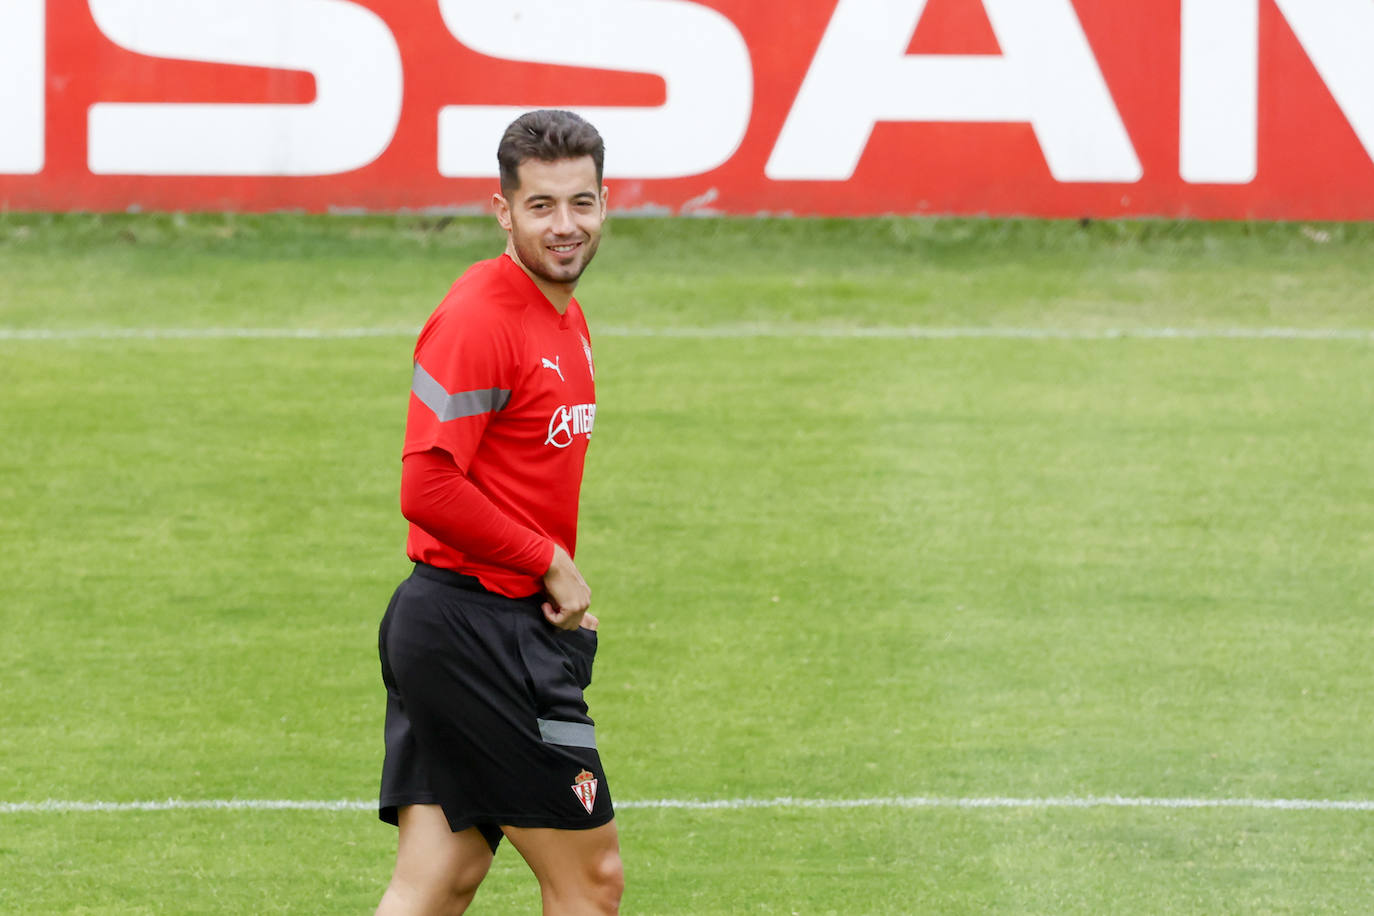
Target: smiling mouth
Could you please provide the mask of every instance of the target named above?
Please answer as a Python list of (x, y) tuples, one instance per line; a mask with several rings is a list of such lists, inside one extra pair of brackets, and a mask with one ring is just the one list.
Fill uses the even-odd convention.
[(579, 242), (565, 244), (545, 246), (551, 251), (558, 254), (567, 254), (571, 253), (579, 248), (582, 243)]

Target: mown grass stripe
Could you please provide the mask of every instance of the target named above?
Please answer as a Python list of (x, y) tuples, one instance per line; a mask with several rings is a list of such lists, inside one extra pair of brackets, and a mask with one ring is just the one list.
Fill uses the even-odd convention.
[[(1114, 340), (1119, 339), (1198, 340), (1333, 340), (1374, 341), (1374, 329), (1344, 328), (1251, 327), (1159, 327), (1084, 329), (1041, 327), (977, 327), (887, 326), (843, 327), (794, 325), (725, 325), (693, 327), (609, 327), (595, 329), (599, 337), (737, 339), (766, 338), (803, 339), (934, 339)], [(0, 328), (0, 341), (142, 340), (276, 339), (330, 340), (368, 338), (412, 338), (420, 332), (418, 327), (299, 328), (253, 328), (213, 327), (205, 328)]]
[[(1203, 809), (1224, 808), (1297, 811), (1374, 811), (1374, 800), (1231, 798), (1179, 798), (1102, 796), (1016, 797), (1001, 796), (971, 797), (894, 796), (844, 799), (780, 797), (771, 798), (627, 800), (615, 803), (622, 810), (653, 809), (706, 811), (719, 810), (778, 809), (948, 808), (961, 809), (1062, 809), (1125, 808)], [(260, 811), (298, 810), (311, 811), (369, 811), (377, 808), (374, 800), (202, 799), (169, 799), (158, 801), (77, 801), (55, 800), (0, 803), (0, 814), (46, 813), (109, 813), (196, 810)]]

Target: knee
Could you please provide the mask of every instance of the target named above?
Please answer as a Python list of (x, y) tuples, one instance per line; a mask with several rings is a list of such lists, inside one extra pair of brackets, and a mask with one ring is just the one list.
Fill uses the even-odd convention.
[(625, 885), (623, 864), (618, 851), (611, 850), (600, 855), (592, 862), (587, 876), (588, 882), (597, 900), (601, 905), (604, 912), (611, 914), (618, 913)]
[(471, 902), (488, 869), (485, 861), (432, 860), (423, 862), (405, 861), (399, 863), (385, 894), (379, 913), (403, 912), (462, 913)]
[(443, 878), (445, 892), (451, 900), (466, 902), (471, 900), (488, 872), (490, 863), (483, 861), (465, 861), (454, 866)]
[(377, 912), (378, 916), (416, 912), (451, 914), (462, 913), (471, 902), (484, 875), (471, 872), (462, 872), (448, 875), (395, 874), (387, 888)]

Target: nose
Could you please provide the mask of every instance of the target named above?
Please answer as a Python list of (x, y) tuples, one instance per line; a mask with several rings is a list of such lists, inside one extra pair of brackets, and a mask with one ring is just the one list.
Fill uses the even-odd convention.
[(569, 202), (554, 208), (554, 221), (552, 225), (555, 235), (563, 236), (576, 235), (580, 230), (577, 224), (577, 212)]
[(573, 232), (575, 228), (572, 211), (568, 206), (559, 206), (555, 208), (552, 223), (552, 228), (555, 233), (559, 235), (564, 235)]

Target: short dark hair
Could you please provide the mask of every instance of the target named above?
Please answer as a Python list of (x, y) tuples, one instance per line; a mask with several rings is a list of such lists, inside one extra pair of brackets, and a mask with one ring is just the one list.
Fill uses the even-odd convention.
[(503, 135), (497, 153), (500, 175), (500, 185), (503, 196), (519, 188), (518, 167), (529, 160), (550, 162), (590, 156), (594, 162), (598, 187), (602, 182), (604, 157), (604, 143), (597, 129), (577, 114), (567, 110), (541, 109), (528, 112), (512, 122)]

